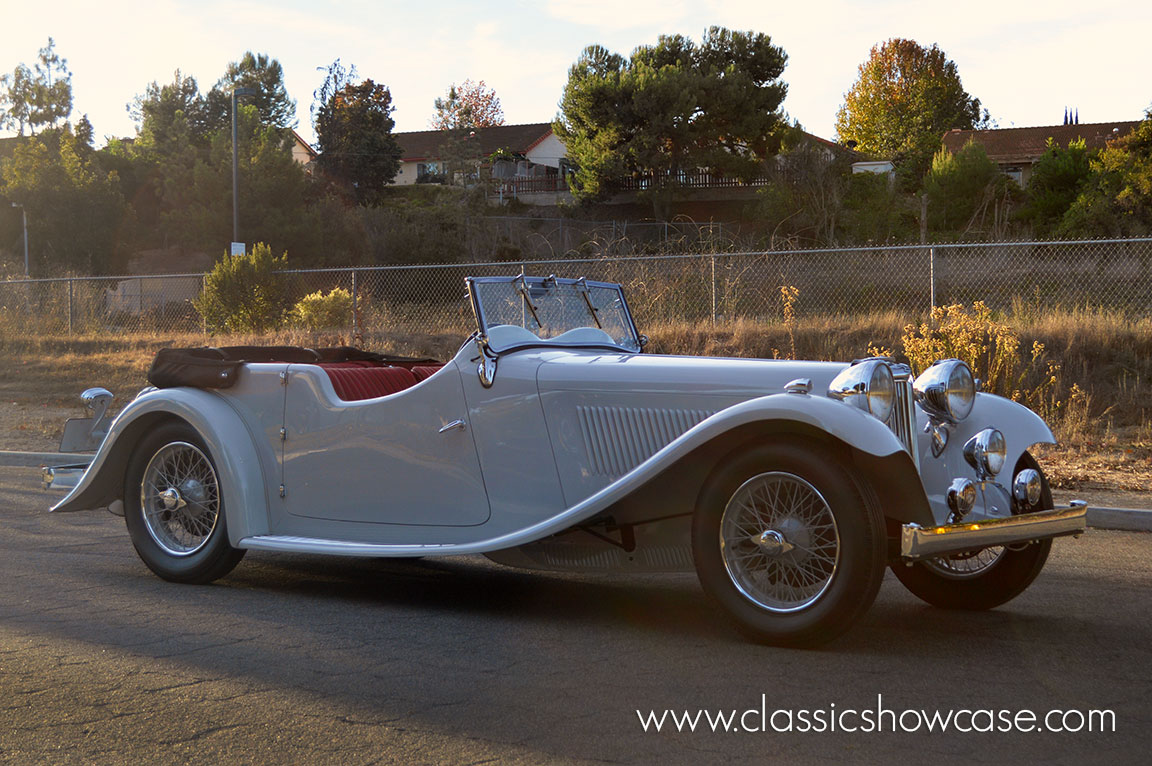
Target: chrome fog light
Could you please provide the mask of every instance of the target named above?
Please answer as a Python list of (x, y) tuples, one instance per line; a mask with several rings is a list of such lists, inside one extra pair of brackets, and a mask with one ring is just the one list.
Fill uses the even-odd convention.
[(947, 505), (957, 519), (961, 518), (968, 514), (974, 506), (976, 501), (976, 486), (971, 480), (964, 478), (958, 478), (953, 480), (947, 493)]
[(1013, 483), (1013, 496), (1017, 501), (1030, 507), (1036, 506), (1040, 501), (1043, 487), (1041, 475), (1037, 470), (1028, 468), (1020, 471), (1015, 477)]
[(968, 463), (974, 468), (981, 479), (991, 478), (999, 474), (1003, 468), (1006, 456), (1006, 442), (1002, 433), (996, 429), (988, 428), (979, 432), (964, 445), (964, 456)]
[(976, 390), (975, 381), (971, 370), (965, 362), (957, 359), (938, 360), (914, 380), (913, 389), (917, 401), (926, 412), (935, 419), (955, 423), (963, 420), (970, 414), (974, 404)]
[(880, 359), (869, 359), (851, 366), (840, 373), (829, 386), (828, 396), (852, 405), (869, 412), (878, 419), (885, 422), (889, 419), (895, 402), (895, 382), (888, 362)]

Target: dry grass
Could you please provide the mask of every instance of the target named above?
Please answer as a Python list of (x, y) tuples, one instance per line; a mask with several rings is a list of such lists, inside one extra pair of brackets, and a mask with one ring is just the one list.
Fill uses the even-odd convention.
[[(1059, 362), (1058, 380), (1044, 392), (1045, 402), (1031, 402), (1051, 424), (1062, 446), (1044, 451), (1043, 459), (1055, 486), (1070, 489), (1105, 486), (1141, 492), (1152, 491), (1152, 321), (1099, 310), (1049, 314), (1020, 310), (998, 318), (1019, 335), (1021, 354), (1030, 353), (1035, 341), (1045, 345), (1045, 360)], [(62, 408), (75, 408), (77, 393), (88, 385), (104, 385), (122, 396), (146, 385), (144, 375), (156, 350), (168, 346), (231, 345), (301, 345), (313, 347), (352, 344), (389, 353), (445, 359), (453, 356), (465, 336), (457, 331), (433, 335), (416, 332), (369, 333), (357, 339), (336, 333), (286, 331), (269, 336), (139, 335), (50, 338), (20, 336), (9, 330), (0, 335), (0, 348), (7, 363), (0, 371), (0, 403), (21, 408), (22, 415), (14, 420), (0, 412), (0, 448), (13, 448), (10, 437), (14, 431), (48, 440), (57, 438), (63, 421), (54, 417)], [(792, 317), (776, 320), (737, 320), (720, 324), (668, 322), (644, 328), (651, 339), (650, 351), (657, 353), (765, 358), (790, 357), (823, 360), (847, 360), (868, 355), (870, 347), (894, 349), (900, 357), (905, 327), (916, 319), (896, 313), (878, 313), (861, 317)]]

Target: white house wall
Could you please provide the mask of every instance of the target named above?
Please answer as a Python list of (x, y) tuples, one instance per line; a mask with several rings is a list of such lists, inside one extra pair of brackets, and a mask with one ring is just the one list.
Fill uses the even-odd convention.
[(561, 159), (566, 157), (565, 145), (558, 139), (554, 133), (550, 133), (546, 138), (527, 152), (525, 156), (528, 161), (538, 164), (558, 168)]

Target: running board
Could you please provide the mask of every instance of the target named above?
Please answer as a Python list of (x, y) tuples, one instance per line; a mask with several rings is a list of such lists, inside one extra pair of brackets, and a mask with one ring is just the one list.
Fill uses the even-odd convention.
[(366, 557), (406, 557), (436, 555), (460, 555), (481, 552), (474, 549), (477, 545), (449, 544), (378, 544), (288, 536), (260, 535), (241, 539), (236, 546), (243, 549)]

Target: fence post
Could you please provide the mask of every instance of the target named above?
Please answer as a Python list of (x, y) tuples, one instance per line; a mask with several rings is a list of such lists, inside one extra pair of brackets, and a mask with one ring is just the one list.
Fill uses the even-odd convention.
[(710, 259), (711, 261), (711, 303), (712, 301), (711, 312), (712, 324), (715, 325), (717, 321), (717, 294), (716, 271), (716, 258), (713, 254)]
[(930, 294), (930, 304), (933, 311), (936, 307), (936, 295), (935, 272), (935, 247), (931, 247), (929, 250), (929, 262)]
[(68, 313), (68, 334), (72, 336), (73, 330), (73, 286), (74, 280), (70, 277), (68, 280), (68, 299), (67, 303)]
[(355, 338), (358, 334), (358, 288), (357, 273), (354, 268), (351, 272), (352, 313), (352, 337)]

